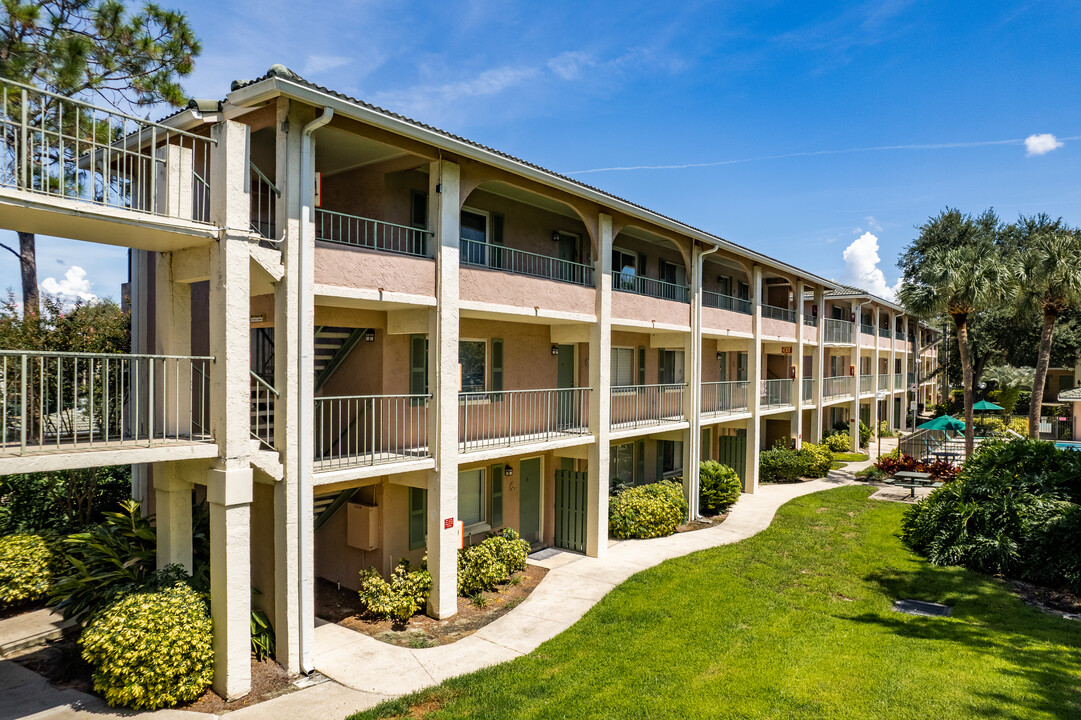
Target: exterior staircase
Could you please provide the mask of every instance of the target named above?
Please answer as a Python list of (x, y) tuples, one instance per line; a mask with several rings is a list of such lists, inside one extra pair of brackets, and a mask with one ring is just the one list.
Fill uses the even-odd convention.
[(365, 334), (368, 329), (328, 326), (318, 326), (315, 331), (314, 355), (315, 389), (317, 392), (341, 365)]

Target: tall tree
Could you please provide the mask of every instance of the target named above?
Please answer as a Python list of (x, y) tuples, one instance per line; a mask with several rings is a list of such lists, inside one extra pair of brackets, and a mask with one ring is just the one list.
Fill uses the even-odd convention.
[[(190, 74), (201, 48), (183, 12), (164, 10), (150, 1), (130, 15), (122, 0), (39, 0), (32, 2), (0, 0), (0, 77), (32, 85), (66, 97), (96, 98), (124, 111), (136, 106), (164, 103), (179, 107), (186, 101), (179, 79)], [(24, 315), (35, 316), (40, 312), (36, 265), (36, 245), (33, 233), (18, 232), (19, 250), (0, 244), (20, 260)]]
[(1008, 426), (1019, 399), (1022, 390), (1031, 390), (1035, 373), (1035, 369), (1031, 367), (1016, 367), (1009, 365), (1000, 365), (987, 368), (984, 375), (988, 382), (996, 383), (998, 393), (998, 402), (1003, 406), (1003, 418)]
[(1026, 218), (1022, 216), (1017, 224), (1018, 231), (1019, 283), (1022, 302), (1039, 310), (1042, 314), (1042, 325), (1028, 418), (1030, 438), (1038, 437), (1041, 406), (1051, 354), (1053, 337), (1056, 321), (1065, 310), (1081, 305), (1081, 233), (1068, 228), (1061, 219), (1052, 220), (1045, 213)]
[(962, 369), (966, 426), (965, 437), (966, 456), (974, 450), (973, 406), (974, 398), (973, 366), (968, 331), (969, 318), (975, 313), (1002, 301), (1011, 290), (1013, 283), (1008, 265), (1003, 259), (999, 240), (1002, 227), (991, 211), (975, 219), (950, 208), (920, 228), (922, 234), (906, 251), (901, 264), (906, 273), (898, 296), (908, 310), (919, 317), (932, 318), (945, 313), (953, 320), (956, 329)]

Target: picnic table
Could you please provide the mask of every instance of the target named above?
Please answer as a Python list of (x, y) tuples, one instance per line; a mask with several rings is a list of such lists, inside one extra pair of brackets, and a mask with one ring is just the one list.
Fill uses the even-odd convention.
[(910, 497), (914, 499), (914, 492), (916, 488), (936, 488), (941, 487), (942, 483), (934, 480), (930, 473), (913, 471), (898, 471), (889, 479), (886, 482), (893, 485), (910, 489)]
[(930, 454), (938, 460), (945, 460), (954, 463), (958, 457), (958, 453), (951, 451), (932, 451)]

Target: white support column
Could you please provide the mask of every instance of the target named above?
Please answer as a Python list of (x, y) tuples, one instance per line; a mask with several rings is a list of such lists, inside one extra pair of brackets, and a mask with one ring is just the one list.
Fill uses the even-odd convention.
[(756, 264), (753, 269), (752, 285), (753, 301), (752, 330), (753, 337), (748, 357), (748, 409), (751, 415), (747, 422), (746, 455), (746, 476), (743, 480), (744, 492), (753, 493), (757, 491), (759, 475), (758, 455), (760, 448), (762, 431), (761, 408), (761, 365), (762, 347), (761, 330), (762, 308), (762, 268)]
[(157, 150), (157, 172), (156, 187), (157, 193), (155, 211), (168, 217), (189, 218), (193, 217), (193, 190), (194, 164), (192, 147), (168, 144)]
[(683, 445), (684, 452), (683, 465), (683, 485), (688, 504), (688, 519), (699, 517), (699, 473), (701, 434), (700, 404), (701, 400), (702, 342), (701, 334), (702, 300), (702, 248), (692, 241), (691, 254), (690, 293), (690, 332), (686, 340), (684, 353), (686, 386), (684, 398), (684, 412), (689, 424), (686, 440)]
[(879, 334), (881, 310), (878, 306), (874, 306), (872, 320), (875, 332), (874, 339), (874, 348), (872, 356), (872, 373), (873, 379), (872, 388), (875, 392), (875, 398), (872, 402), (870, 416), (872, 432), (872, 441), (876, 438), (879, 430), (879, 407), (880, 403), (877, 397), (880, 386), (880, 376), (881, 370), (880, 365)]
[[(149, 353), (153, 351), (152, 339), (149, 335), (151, 276), (148, 268), (149, 258), (153, 256), (153, 252), (131, 248), (129, 269), (130, 275), (131, 344), (132, 353)], [(132, 464), (131, 493), (133, 499), (141, 504), (145, 511), (150, 490), (149, 485), (149, 464)]]
[(610, 471), (609, 463), (610, 457), (611, 318), (612, 286), (611, 266), (613, 234), (611, 215), (599, 214), (598, 225), (597, 250), (594, 261), (594, 275), (596, 283), (596, 322), (590, 327), (588, 359), (591, 394), (589, 398), (589, 426), (595, 442), (589, 447), (587, 466), (589, 480), (587, 494), (586, 555), (593, 557), (603, 557), (608, 551), (608, 506)]
[(185, 477), (182, 463), (170, 462), (156, 465), (154, 475), (154, 485), (156, 508), (155, 517), (157, 541), (157, 568), (161, 569), (168, 565), (177, 564), (190, 574), (193, 568), (192, 531), (192, 499), (193, 483)]
[(250, 465), (250, 328), (250, 257), (248, 247), (248, 198), (244, 193), (246, 126), (229, 120), (213, 126), (212, 135), (217, 142), (212, 153), (211, 220), (222, 229), (218, 242), (211, 248), (209, 314), (210, 350), (215, 359), (210, 368), (211, 428), (220, 452), (215, 467), (208, 472), (207, 490), (211, 508), (211, 614), (213, 619), (215, 660), (214, 689), (228, 700), (242, 696), (250, 691), (250, 506), (252, 494), (252, 471)]
[(823, 435), (824, 407), (825, 349), (823, 323), (825, 307), (825, 289), (821, 286), (816, 286), (814, 303), (818, 309), (818, 343), (814, 351), (813, 369), (814, 385), (814, 408), (812, 412), (812, 423), (813, 427), (811, 437), (813, 443), (821, 443)]
[(795, 439), (797, 450), (801, 447), (803, 439), (803, 410), (804, 348), (803, 295), (805, 291), (805, 285), (804, 281), (797, 281), (795, 303), (796, 311), (796, 343), (792, 359), (795, 369), (794, 390), (793, 394), (795, 410), (792, 417), (792, 434)]
[(909, 407), (908, 377), (907, 377), (909, 349), (908, 340), (909, 319), (906, 315), (903, 322), (901, 347), (904, 354), (901, 360), (902, 390), (901, 401), (902, 399), (901, 418), (901, 430), (907, 432), (910, 430), (908, 417)]
[[(154, 253), (154, 259), (156, 271), (154, 300), (155, 324), (154, 352), (166, 355), (188, 355), (191, 351), (191, 293), (189, 285), (173, 282), (172, 253)], [(167, 392), (167, 390), (188, 387), (192, 379), (190, 365), (183, 362), (156, 364), (155, 371), (165, 373), (166, 381), (155, 385), (155, 408), (161, 408), (165, 434), (174, 436), (189, 431), (187, 421), (191, 407), (191, 394), (186, 392)]]
[(899, 429), (896, 421), (894, 409), (897, 396), (897, 389), (895, 385), (897, 350), (897, 343), (896, 332), (897, 316), (892, 316), (890, 323), (890, 349), (888, 363), (889, 386), (890, 390), (887, 411), (887, 416), (888, 426), (891, 432), (895, 432)]
[(434, 222), (437, 279), (436, 283), (437, 305), (432, 315), (429, 330), (429, 386), (433, 396), (429, 411), (429, 440), (435, 461), (435, 470), (430, 474), (427, 516), (427, 557), (433, 583), (428, 602), (428, 614), (440, 620), (457, 612), (457, 559), (458, 533), (454, 524), (457, 520), (458, 487), (459, 303), (460, 195), (460, 166), (447, 160), (430, 165), (430, 216)]
[(851, 405), (849, 425), (850, 443), (851, 452), (859, 452), (859, 436), (861, 380), (862, 318), (862, 305), (853, 301), (855, 320), (854, 318), (855, 348), (852, 364), (854, 368), (853, 377), (853, 400)]
[[(316, 116), (316, 110), (280, 99), (277, 104), (275, 181), (282, 194), (276, 201), (277, 231), (284, 240), (281, 246), (284, 275), (275, 287), (274, 332), (274, 386), (280, 392), (275, 404), (275, 446), (281, 457), (284, 478), (274, 485), (274, 625), (276, 641), (276, 659), (291, 673), (303, 671), (300, 654), (300, 602), (301, 584), (299, 575), (300, 523), (298, 438), (302, 414), (312, 414), (312, 401), (300, 397), (299, 331), (314, 333), (313, 313), (303, 320), (299, 318), (302, 287), (312, 288), (314, 268), (308, 267), (308, 284), (300, 275), (300, 228), (304, 190), (301, 184), (301, 129)], [(314, 637), (314, 620), (312, 616), (307, 636)], [(314, 244), (314, 231), (310, 230), (306, 237)], [(309, 301), (305, 306), (313, 309), (314, 303)]]

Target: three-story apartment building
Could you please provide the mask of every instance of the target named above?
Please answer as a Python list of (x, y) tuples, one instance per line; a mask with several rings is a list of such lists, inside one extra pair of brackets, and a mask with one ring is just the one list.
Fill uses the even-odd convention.
[[(230, 698), (249, 691), (248, 612), (253, 601), (274, 620), (279, 661), (293, 672), (313, 669), (316, 578), (357, 588), (359, 570), (426, 558), (434, 580), (428, 613), (443, 618), (456, 612), (456, 549), (502, 527), (516, 528), (530, 543), (600, 556), (606, 551), (609, 488), (677, 477), (697, 515), (697, 463), (711, 457), (737, 468), (748, 494), (758, 487), (757, 452), (777, 442), (819, 441), (831, 428), (858, 420), (905, 429), (911, 402), (933, 402), (938, 335), (893, 303), (844, 286), (516, 158), (312, 84), (277, 65), (258, 80), (235, 84), (222, 102), (199, 102), (157, 124), (4, 83), (0, 126), (12, 139), (0, 179), (0, 226), (130, 247), (134, 352), (115, 356), (4, 351), (5, 423), (0, 473), (137, 463), (134, 492), (157, 514), (160, 562), (191, 566), (192, 497), (210, 504), (212, 607), (217, 658), (215, 688)], [(71, 117), (111, 128), (107, 134), (71, 131)], [(49, 119), (63, 106), (68, 124)]]

